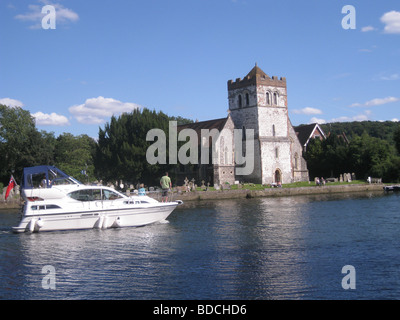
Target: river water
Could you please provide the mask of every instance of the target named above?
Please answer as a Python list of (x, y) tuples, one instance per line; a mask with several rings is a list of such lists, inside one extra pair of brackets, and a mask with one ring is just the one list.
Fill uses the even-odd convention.
[[(364, 193), (360, 194), (306, 196), (189, 202), (176, 209), (168, 219), (168, 223), (160, 223), (139, 228), (54, 232), (31, 234), (13, 234), (9, 228), (17, 224), (18, 216), (15, 212), (0, 211), (0, 299), (224, 299), (400, 299), (400, 194)], [(350, 275), (355, 288), (343, 289), (342, 280)], [(342, 273), (342, 268), (349, 265), (354, 267), (354, 273)]]

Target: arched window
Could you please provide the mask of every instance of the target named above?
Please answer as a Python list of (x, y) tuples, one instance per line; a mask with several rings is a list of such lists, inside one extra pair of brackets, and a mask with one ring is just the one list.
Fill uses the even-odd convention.
[(249, 95), (247, 92), (245, 96), (246, 100), (246, 106), (249, 106)]
[(242, 97), (240, 94), (238, 97), (238, 104), (239, 108), (242, 108)]
[(273, 99), (274, 105), (278, 105), (278, 93), (276, 92), (274, 92), (273, 97), (274, 101)]
[(276, 159), (279, 158), (279, 149), (277, 146), (275, 149), (275, 157)]
[(276, 134), (275, 126), (273, 123), (272, 128), (272, 134), (275, 138)]
[(266, 104), (269, 105), (271, 104), (271, 97), (270, 92), (267, 92), (266, 95)]

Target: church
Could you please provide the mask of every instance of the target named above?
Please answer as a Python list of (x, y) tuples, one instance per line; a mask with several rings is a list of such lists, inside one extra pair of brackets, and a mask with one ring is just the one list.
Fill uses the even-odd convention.
[[(181, 183), (185, 178), (195, 179), (198, 184), (201, 180), (211, 185), (232, 184), (236, 181), (263, 184), (271, 184), (290, 183), (300, 181), (308, 181), (309, 177), (306, 162), (302, 156), (303, 148), (291, 123), (288, 114), (286, 78), (270, 77), (256, 65), (243, 79), (239, 78), (227, 82), (229, 108), (227, 117), (178, 126), (178, 132), (184, 129), (191, 129), (197, 132), (198, 138), (203, 129), (212, 130), (219, 133), (212, 141), (204, 138), (198, 140), (199, 149), (206, 144), (215, 151), (210, 163), (193, 165), (181, 165), (177, 173), (177, 182)], [(235, 129), (240, 129), (243, 135), (241, 149), (233, 140)], [(251, 160), (251, 171), (241, 175), (239, 170), (248, 165)], [(246, 137), (247, 129), (252, 129), (253, 137)], [(238, 159), (246, 158), (246, 163), (239, 162)], [(250, 150), (252, 151), (251, 158), (246, 154)]]

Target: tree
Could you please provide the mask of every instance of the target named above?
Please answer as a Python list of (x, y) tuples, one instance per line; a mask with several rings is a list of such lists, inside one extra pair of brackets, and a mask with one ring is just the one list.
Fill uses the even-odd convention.
[(392, 161), (394, 156), (394, 151), (387, 141), (377, 138), (369, 136), (365, 131), (360, 137), (355, 137), (351, 142), (349, 148), (349, 161), (352, 165), (352, 169), (356, 174), (357, 177), (365, 179), (369, 176), (382, 178), (387, 181), (396, 180), (398, 177), (391, 177), (389, 172), (394, 170)]
[[(54, 153), (54, 161), (56, 166), (63, 171), (68, 174), (85, 183), (86, 179), (93, 180), (95, 179), (94, 168), (94, 157), (96, 149), (96, 142), (91, 138), (85, 134), (77, 136), (75, 136), (70, 133), (64, 133), (57, 138)], [(82, 174), (82, 171), (86, 171), (86, 175)]]
[(134, 183), (142, 182), (148, 185), (158, 185), (158, 181), (165, 171), (171, 170), (175, 165), (161, 164), (155, 164), (151, 165), (147, 162), (146, 155), (147, 148), (154, 142), (146, 141), (147, 132), (153, 129), (157, 128), (165, 131), (168, 145), (168, 138), (169, 120), (175, 120), (184, 123), (184, 121), (191, 121), (183, 118), (172, 118), (161, 112), (150, 111), (146, 108), (142, 110), (137, 109), (130, 113), (124, 113), (117, 118), (113, 116), (108, 124), (106, 123), (104, 129), (99, 128), (99, 137), (95, 159), (96, 175), (102, 180), (114, 182), (121, 179), (127, 182)]
[(311, 178), (317, 177), (337, 177), (342, 173), (350, 172), (355, 174), (359, 179), (365, 179), (369, 176), (382, 178), (384, 182), (394, 182), (400, 180), (400, 157), (396, 156), (394, 147), (386, 140), (370, 136), (365, 129), (361, 136), (355, 135), (348, 145), (340, 136), (331, 133), (327, 139), (323, 141), (316, 139), (311, 140), (307, 147), (305, 157)]
[(45, 131), (41, 131), (33, 130), (28, 139), (27, 145), (21, 155), (20, 164), (21, 162), (22, 167), (30, 166), (43, 165), (54, 165), (54, 152), (56, 143), (56, 139), (53, 132), (49, 133)]
[[(18, 107), (14, 108), (0, 105), (0, 181), (6, 184), (12, 173), (17, 180), (22, 174), (22, 168), (39, 165), (55, 165), (67, 173), (85, 182), (87, 178), (90, 180), (95, 180), (94, 167), (94, 157), (96, 150), (96, 141), (86, 135), (74, 136), (68, 132), (61, 135), (56, 139), (53, 133), (49, 133), (45, 131), (38, 131), (35, 126), (35, 121), (28, 111)], [(81, 170), (85, 170), (87, 175), (82, 175)]]
[(29, 112), (19, 107), (9, 107), (4, 105), (0, 105), (0, 179), (4, 182), (9, 179), (11, 173), (13, 172), (16, 177), (20, 176), (24, 166), (30, 165), (29, 160), (25, 157), (27, 149), (32, 148), (31, 142), (32, 136), (36, 135), (35, 121)]
[(393, 135), (394, 135), (393, 140), (394, 138), (395, 145), (398, 153), (400, 154), (400, 125), (398, 125), (396, 130), (395, 131)]
[(313, 179), (318, 176), (322, 176), (321, 175), (323, 168), (321, 164), (321, 160), (323, 156), (323, 152), (322, 141), (319, 139), (311, 139), (308, 144), (306, 153), (304, 155), (305, 160), (306, 160), (310, 178)]
[(304, 156), (309, 170), (310, 179), (317, 177), (336, 177), (344, 172), (348, 172), (347, 151), (347, 144), (342, 137), (330, 134), (328, 138), (322, 141), (319, 138), (310, 140), (307, 146), (307, 150)]

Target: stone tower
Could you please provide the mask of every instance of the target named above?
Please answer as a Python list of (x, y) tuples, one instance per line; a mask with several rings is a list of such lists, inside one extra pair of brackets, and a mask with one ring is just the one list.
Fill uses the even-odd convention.
[[(285, 78), (270, 77), (261, 70), (257, 65), (242, 79), (238, 78), (235, 81), (229, 80), (227, 84), (228, 88), (229, 110), (236, 129), (254, 129), (254, 169), (252, 174), (246, 177), (237, 177), (238, 180), (267, 184), (274, 183), (289, 183), (300, 179), (296, 179), (294, 161), (298, 166), (298, 158), (295, 159), (294, 144), (299, 144), (298, 140), (288, 117), (287, 100), (287, 90)], [(301, 154), (296, 153), (296, 157), (301, 157)]]

